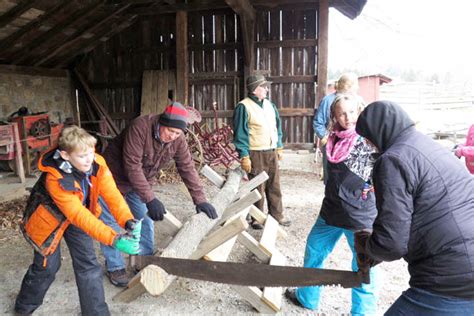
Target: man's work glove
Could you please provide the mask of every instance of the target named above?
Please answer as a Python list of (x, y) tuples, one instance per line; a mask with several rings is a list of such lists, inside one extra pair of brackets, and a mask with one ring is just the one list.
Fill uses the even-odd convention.
[(140, 237), (136, 238), (135, 236), (130, 234), (128, 232), (126, 233), (117, 235), (114, 240), (113, 247), (122, 252), (127, 253), (125, 254), (135, 255), (139, 254), (139, 245)]
[(359, 269), (363, 274), (367, 274), (369, 272), (370, 268), (381, 262), (373, 259), (368, 255), (365, 249), (366, 248), (366, 244), (372, 233), (365, 231), (359, 231), (354, 233), (354, 245), (357, 255), (357, 262)]
[(125, 226), (126, 232), (132, 235), (133, 235), (134, 238), (140, 238), (142, 224), (142, 220), (132, 219), (126, 222)]
[(278, 148), (276, 149), (277, 155), (277, 157), (280, 162), (283, 158), (283, 148)]
[(241, 158), (241, 166), (243, 170), (247, 173), (250, 173), (251, 171), (251, 161), (249, 157), (250, 156), (245, 156)]
[(146, 206), (148, 210), (148, 216), (154, 221), (159, 221), (163, 220), (164, 216), (166, 213), (165, 207), (164, 207), (163, 203), (156, 198), (154, 198), (154, 199), (146, 203)]
[(197, 213), (203, 212), (204, 213), (211, 219), (214, 219), (218, 217), (217, 213), (214, 207), (214, 206), (209, 203), (205, 202), (201, 203), (200, 202), (197, 206), (196, 204), (196, 209)]
[(323, 137), (320, 141), (321, 146), (325, 146), (328, 140), (328, 136), (327, 135)]

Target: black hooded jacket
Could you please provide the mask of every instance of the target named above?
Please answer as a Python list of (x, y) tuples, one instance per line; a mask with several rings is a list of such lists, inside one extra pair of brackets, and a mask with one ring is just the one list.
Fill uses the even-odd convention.
[(396, 260), (402, 257), (407, 261), (410, 274), (410, 285), (442, 295), (474, 300), (474, 179), (463, 165), (449, 151), (415, 129), (414, 124), (405, 111), (396, 104), (385, 101), (378, 101), (369, 105), (359, 117), (356, 127), (357, 133), (368, 139), (379, 148), (381, 154), (374, 166), (373, 176), (378, 214), (373, 225), (373, 233), (367, 244), (367, 251), (370, 256), (378, 260), (389, 261)]

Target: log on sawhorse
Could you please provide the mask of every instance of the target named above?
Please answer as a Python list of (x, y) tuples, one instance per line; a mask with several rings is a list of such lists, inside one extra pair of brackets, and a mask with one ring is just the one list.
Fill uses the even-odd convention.
[[(224, 212), (227, 219), (222, 227), (216, 230), (205, 238), (188, 258), (195, 259), (202, 258), (206, 260), (221, 261), (226, 261), (236, 241), (238, 241), (253, 253), (262, 263), (285, 265), (285, 258), (275, 248), (276, 235), (286, 237), (286, 233), (271, 216), (266, 215), (252, 204), (262, 198), (257, 190), (252, 191), (252, 186), (257, 186), (264, 182), (269, 177), (264, 174), (254, 179), (253, 183), (249, 182), (240, 189), (239, 199), (228, 205)], [(129, 302), (146, 292), (156, 296), (161, 294), (169, 285), (175, 277), (169, 275), (162, 269), (156, 266), (150, 265), (145, 268), (130, 282), (127, 290), (118, 294), (114, 299)], [(232, 286), (238, 293), (260, 312), (265, 313), (274, 313), (279, 311), (281, 307), (282, 288), (266, 288), (262, 290), (255, 287)], [(248, 224), (245, 219), (248, 212), (259, 222), (265, 225), (261, 240), (257, 241), (246, 231)], [(173, 219), (170, 231), (175, 231), (180, 227)], [(169, 252), (168, 257), (177, 257), (168, 248), (162, 253)]]
[[(202, 213), (191, 216), (190, 220), (183, 224), (173, 239), (160, 255), (164, 257), (179, 258), (185, 259), (191, 257), (203, 239), (213, 227), (217, 224), (217, 220), (212, 220)], [(147, 267), (133, 278), (126, 289), (115, 296), (113, 300), (118, 300), (128, 302), (132, 301), (142, 294), (148, 292), (153, 295), (160, 295), (174, 281), (176, 277), (168, 274), (160, 268), (155, 268), (144, 271)], [(237, 192), (243, 174), (241, 170), (237, 169), (230, 172), (226, 182), (217, 195), (211, 200), (211, 204), (215, 207), (218, 217), (221, 217), (227, 206), (231, 203), (233, 198)], [(154, 288), (153, 292), (148, 291), (147, 283), (144, 279), (143, 275), (147, 275), (147, 279), (154, 279), (161, 284), (159, 289)]]

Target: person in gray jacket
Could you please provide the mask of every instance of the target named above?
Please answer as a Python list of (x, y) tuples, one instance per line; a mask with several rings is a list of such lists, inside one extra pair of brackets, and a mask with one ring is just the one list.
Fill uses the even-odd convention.
[(356, 233), (356, 249), (359, 259), (359, 269), (366, 270), (377, 261), (393, 261), (403, 257), (407, 262), (410, 275), (409, 287), (387, 311), (385, 315), (474, 315), (474, 179), (452, 153), (425, 135), (417, 131), (414, 123), (399, 105), (386, 101), (378, 101), (369, 105), (359, 116), (356, 126), (357, 133), (372, 142), (378, 149), (380, 155), (376, 161), (373, 171), (373, 180), (376, 196), (377, 216), (374, 223), (372, 233), (363, 231)]

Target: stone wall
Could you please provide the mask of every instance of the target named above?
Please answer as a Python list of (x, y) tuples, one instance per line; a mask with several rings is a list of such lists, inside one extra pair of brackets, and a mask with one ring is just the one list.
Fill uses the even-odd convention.
[(8, 68), (0, 67), (0, 120), (5, 120), (7, 116), (16, 111), (23, 106), (27, 107), (31, 113), (47, 111), (50, 116), (50, 120), (57, 123), (62, 123), (68, 117), (73, 117), (73, 110), (75, 102), (73, 96), (71, 82), (65, 71), (54, 71), (42, 73), (36, 73), (27, 69)]

